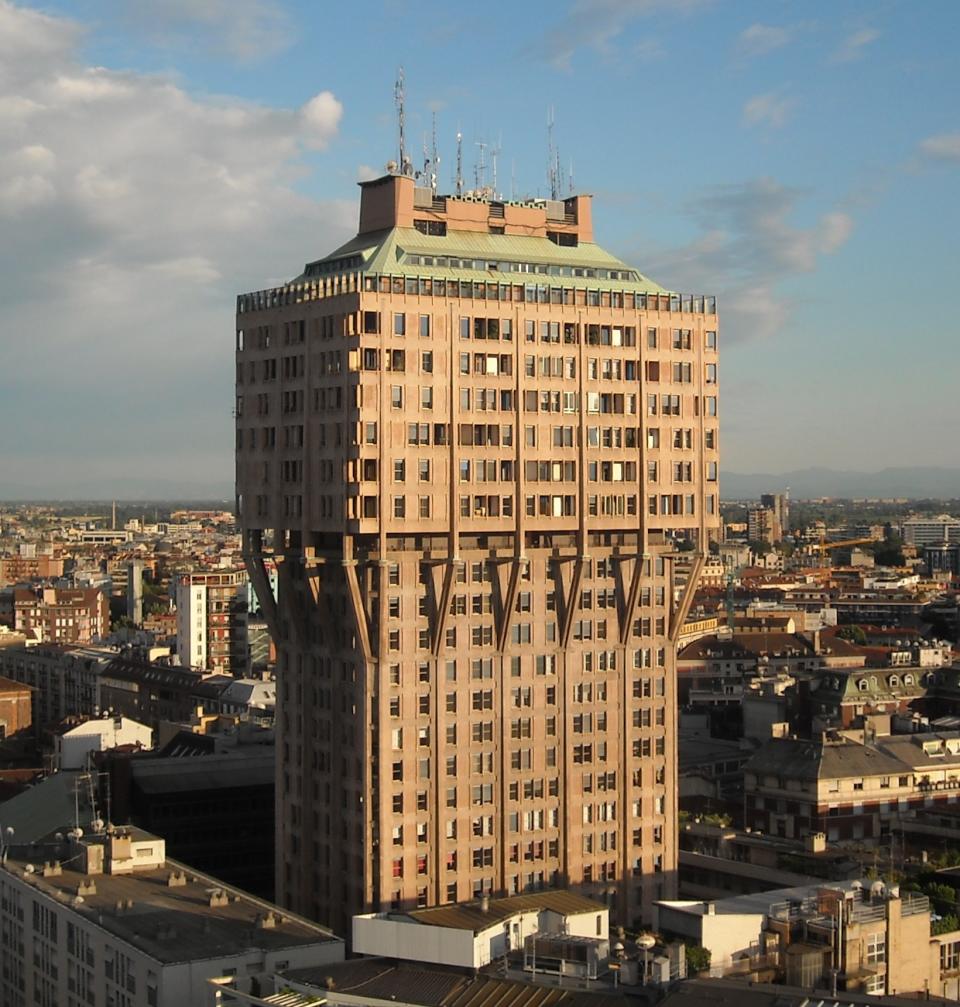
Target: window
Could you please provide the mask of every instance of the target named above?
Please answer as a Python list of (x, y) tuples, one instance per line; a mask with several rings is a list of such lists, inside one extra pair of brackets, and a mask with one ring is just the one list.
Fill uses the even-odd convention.
[(431, 328), (429, 315), (419, 315), (419, 335), (424, 338), (429, 337)]
[(868, 935), (866, 943), (866, 959), (869, 964), (881, 963), (886, 961), (886, 937), (885, 932), (876, 933)]
[(406, 334), (406, 322), (405, 315), (401, 313), (394, 314), (394, 335), (403, 336)]
[(426, 235), (437, 236), (444, 236), (447, 232), (446, 221), (440, 221), (424, 219), (414, 219), (414, 228), (421, 233)]

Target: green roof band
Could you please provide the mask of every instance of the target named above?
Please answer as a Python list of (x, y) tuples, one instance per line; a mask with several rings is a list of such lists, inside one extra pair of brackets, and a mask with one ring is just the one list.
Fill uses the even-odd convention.
[[(587, 280), (593, 287), (637, 289), (652, 293), (669, 292), (593, 242), (582, 242), (574, 246), (558, 245), (546, 237), (492, 234), (475, 231), (452, 231), (444, 235), (428, 236), (414, 228), (397, 228), (358, 235), (327, 256), (308, 264), (302, 274), (293, 281), (297, 283), (351, 269), (367, 272), (420, 275), (422, 259), (446, 259), (448, 266), (431, 265), (439, 277), (473, 279), (478, 271), (495, 275), (500, 272), (508, 274), (513, 282), (516, 274), (538, 276), (561, 276), (581, 287)], [(490, 269), (491, 263), (497, 263), (497, 269)]]

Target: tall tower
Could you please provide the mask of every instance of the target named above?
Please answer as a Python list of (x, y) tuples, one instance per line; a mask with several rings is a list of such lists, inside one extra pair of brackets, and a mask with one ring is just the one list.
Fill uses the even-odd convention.
[(127, 562), (127, 616), (137, 628), (143, 625), (143, 578), (145, 566), (142, 558), (136, 557)]
[[(359, 234), (285, 286), (240, 296), (237, 309), (237, 492), (246, 563), (278, 647), (278, 897), (280, 902), (348, 934), (350, 915), (563, 885), (608, 900), (620, 923), (649, 919), (651, 902), (677, 890), (675, 646), (708, 542), (718, 534), (717, 318), (714, 298), (671, 294), (593, 243), (590, 196), (516, 203), (438, 195), (409, 176), (390, 175), (361, 185)], [(681, 590), (672, 573), (676, 537), (695, 543), (694, 571)], [(273, 558), (280, 574), (276, 604), (267, 583), (264, 561)]]

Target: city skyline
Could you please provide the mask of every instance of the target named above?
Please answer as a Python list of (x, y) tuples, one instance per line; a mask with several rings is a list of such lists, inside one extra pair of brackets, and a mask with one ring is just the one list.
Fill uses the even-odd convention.
[[(899, 31), (904, 5), (847, 5), (839, 19), (825, 6), (578, 2), (561, 9), (489, 7), (486, 20), (431, 8), (414, 18), (402, 4), (371, 5), (365, 61), (322, 47), (356, 12), (271, 2), (126, 5), (79, 2), (0, 4), (0, 120), (0, 211), (7, 234), (2, 287), (10, 333), (2, 354), (4, 420), (16, 433), (0, 457), (7, 481), (59, 497), (96, 484), (109, 496), (147, 478), (203, 488), (231, 483), (230, 319), (234, 292), (281, 282), (355, 231), (356, 180), (378, 174), (396, 146), (392, 91), (398, 64), (406, 66), (408, 144), (416, 159), (435, 110), (441, 151), (440, 190), (451, 190), (455, 131), (463, 130), (467, 183), (473, 179), (478, 140), (500, 145), (499, 188), (525, 195), (546, 192), (547, 112), (553, 106), (562, 169), (573, 167), (577, 189), (594, 193), (597, 225), (611, 251), (655, 280), (717, 296), (724, 319), (724, 467), (735, 472), (960, 464), (935, 434), (949, 423), (951, 365), (959, 352), (946, 336), (951, 257), (960, 133), (948, 97), (957, 74), (947, 46), (957, 11), (944, 3), (911, 8), (911, 35)], [(504, 25), (504, 42), (490, 55), (475, 39), (494, 24)]]

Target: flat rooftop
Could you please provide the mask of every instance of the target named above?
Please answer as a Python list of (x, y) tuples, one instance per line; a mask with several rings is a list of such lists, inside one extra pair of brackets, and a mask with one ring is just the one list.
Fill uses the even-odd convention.
[[(160, 963), (169, 964), (233, 956), (248, 948), (272, 951), (340, 940), (332, 932), (169, 859), (156, 868), (121, 874), (87, 874), (73, 868), (66, 856), (61, 860), (62, 874), (47, 877), (42, 875), (43, 860), (14, 855), (12, 850), (4, 869), (29, 886), (67, 906), (80, 917), (134, 946)], [(186, 883), (175, 887), (167, 885), (171, 873), (183, 873)], [(213, 892), (223, 892), (225, 904), (211, 905)], [(138, 841), (157, 838), (138, 830), (131, 830)], [(95, 893), (86, 892), (78, 898), (79, 888), (93, 881)], [(77, 865), (79, 847), (73, 846), (73, 865)], [(270, 913), (272, 926), (262, 926)], [(24, 870), (30, 863), (34, 866), (33, 874)]]
[(608, 911), (606, 905), (572, 892), (561, 890), (549, 890), (540, 892), (489, 900), (485, 910), (479, 902), (462, 903), (416, 910), (403, 914), (418, 923), (455, 929), (467, 930), (479, 933), (521, 912), (534, 912), (551, 911), (565, 916), (587, 913)]

